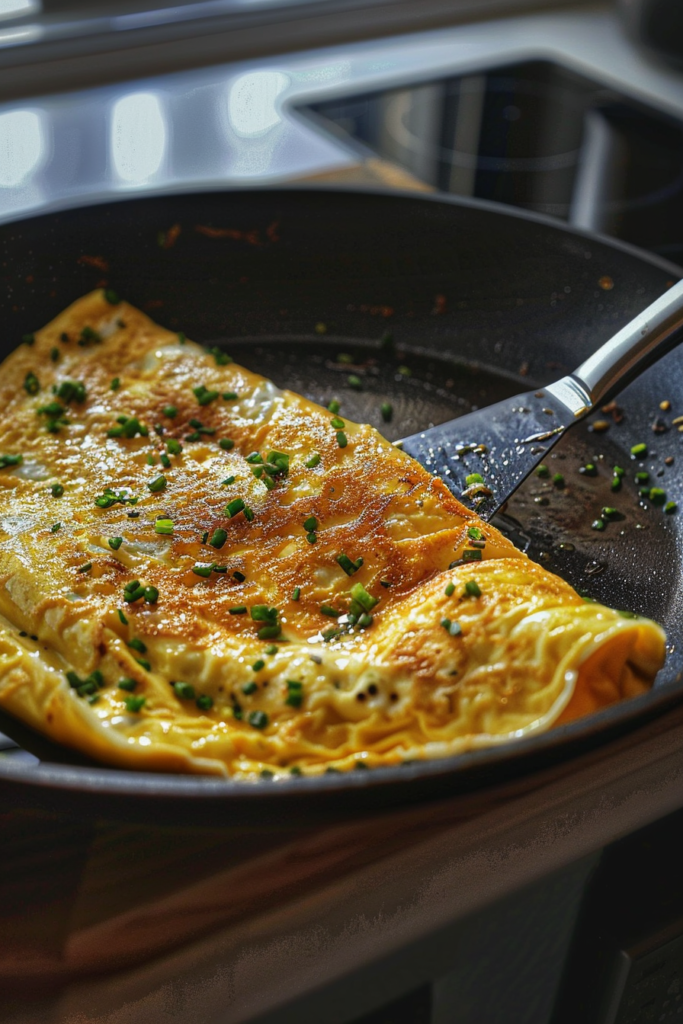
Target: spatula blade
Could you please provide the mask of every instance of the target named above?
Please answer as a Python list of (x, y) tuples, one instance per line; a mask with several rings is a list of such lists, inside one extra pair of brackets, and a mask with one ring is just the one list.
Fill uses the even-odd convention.
[[(577, 420), (576, 405), (572, 410), (547, 388), (513, 397), (403, 439), (402, 448), (433, 474), (440, 477), (458, 499), (488, 521), (495, 514), (526, 477), (541, 463), (567, 427)], [(467, 480), (474, 473), (484, 478), (482, 486)]]

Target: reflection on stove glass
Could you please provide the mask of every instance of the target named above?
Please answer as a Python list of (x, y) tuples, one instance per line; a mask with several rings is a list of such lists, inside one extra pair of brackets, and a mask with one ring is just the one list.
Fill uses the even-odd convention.
[(327, 101), (311, 106), (306, 112), (365, 155), (370, 152), (409, 170), (418, 179), (440, 191), (502, 203), (560, 218), (582, 229), (597, 231), (621, 238), (674, 260), (683, 260), (683, 183), (683, 124), (584, 77), (546, 61), (535, 61), (451, 78)]

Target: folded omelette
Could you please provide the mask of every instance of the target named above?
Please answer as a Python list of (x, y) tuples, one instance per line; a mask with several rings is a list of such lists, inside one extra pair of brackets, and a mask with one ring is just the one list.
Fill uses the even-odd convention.
[(442, 483), (368, 426), (355, 424), (233, 363), (225, 352), (203, 348), (157, 325), (112, 293), (97, 291), (78, 301), (16, 350), (2, 365), (0, 396), (0, 706), (49, 737), (115, 767), (252, 777), (378, 766), (444, 756), (520, 738), (646, 690), (664, 661), (664, 634), (657, 624), (583, 601), (568, 584), (541, 568), (459, 503)]

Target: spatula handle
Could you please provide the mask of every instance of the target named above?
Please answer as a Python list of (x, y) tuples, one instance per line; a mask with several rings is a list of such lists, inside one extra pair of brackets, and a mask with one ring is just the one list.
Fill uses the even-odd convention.
[(571, 376), (590, 398), (591, 407), (608, 400), (651, 364), (668, 352), (683, 338), (683, 279), (673, 286), (623, 328), (577, 368)]

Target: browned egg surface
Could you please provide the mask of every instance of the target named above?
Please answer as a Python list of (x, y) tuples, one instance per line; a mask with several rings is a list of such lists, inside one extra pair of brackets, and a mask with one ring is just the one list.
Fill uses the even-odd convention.
[(372, 429), (335, 414), (157, 325), (138, 310), (97, 291), (76, 302), (3, 362), (0, 395), (0, 706), (47, 735), (108, 764), (141, 769), (227, 774), (242, 778), (385, 765), (452, 754), (526, 735), (647, 689), (664, 660), (664, 635), (657, 625), (582, 600), (568, 584), (533, 563), (504, 537), (461, 505), (443, 484)]

